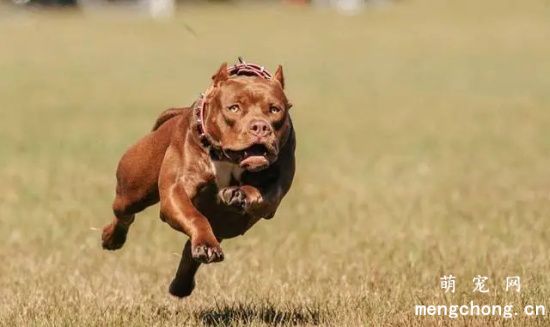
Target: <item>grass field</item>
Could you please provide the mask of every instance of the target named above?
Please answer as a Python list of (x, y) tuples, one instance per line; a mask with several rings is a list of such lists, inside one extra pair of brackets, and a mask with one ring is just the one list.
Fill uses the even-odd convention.
[[(15, 13), (0, 9), (0, 325), (33, 326), (288, 325), (388, 326), (401, 325), (549, 325), (550, 317), (525, 317), (521, 309), (528, 304), (550, 305), (550, 6), (548, 1), (416, 1), (371, 10), (349, 18), (329, 11), (289, 7), (193, 6), (180, 11), (172, 22), (156, 22), (117, 13), (104, 17), (52, 12)], [(125, 247), (117, 252), (102, 251), (98, 229), (110, 220), (116, 162), (127, 147), (150, 129), (158, 113), (169, 106), (190, 104), (209, 83), (209, 78), (222, 61), (233, 62), (238, 55), (273, 68), (283, 63), (298, 137), (296, 180), (274, 220), (259, 223), (243, 237), (223, 242), (226, 262), (202, 267), (197, 277), (197, 288), (190, 298), (178, 301), (167, 293), (185, 238), (159, 220), (157, 205), (138, 216)], [(414, 317), (415, 304), (465, 304), (471, 301), (481, 304), (513, 304), (519, 315), (507, 320), (500, 317)], [(472, 277), (479, 274), (489, 277), (489, 294), (473, 293)], [(457, 276), (456, 294), (444, 294), (439, 285), (441, 275)], [(522, 293), (504, 292), (504, 278), (521, 275)]]

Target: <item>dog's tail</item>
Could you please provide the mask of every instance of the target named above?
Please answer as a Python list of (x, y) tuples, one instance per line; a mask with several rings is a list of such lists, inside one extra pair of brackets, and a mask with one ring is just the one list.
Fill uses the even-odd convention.
[(152, 129), (152, 132), (156, 130), (163, 124), (167, 121), (183, 113), (184, 109), (185, 110), (189, 108), (173, 108), (163, 111), (157, 119)]

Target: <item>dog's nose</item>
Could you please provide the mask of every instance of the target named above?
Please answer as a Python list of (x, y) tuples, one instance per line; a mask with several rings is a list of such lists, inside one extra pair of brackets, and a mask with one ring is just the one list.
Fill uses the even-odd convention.
[(271, 126), (270, 126), (268, 122), (261, 120), (252, 120), (249, 126), (249, 130), (254, 136), (263, 137), (269, 136), (272, 132)]

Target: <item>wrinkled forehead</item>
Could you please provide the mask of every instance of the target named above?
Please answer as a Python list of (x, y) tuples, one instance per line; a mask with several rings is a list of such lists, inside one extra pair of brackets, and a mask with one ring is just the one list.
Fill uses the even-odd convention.
[(257, 77), (240, 76), (240, 77), (231, 78), (224, 83), (220, 91), (220, 99), (226, 103), (270, 103), (283, 105), (287, 102), (285, 95), (280, 86), (276, 81), (268, 80)]

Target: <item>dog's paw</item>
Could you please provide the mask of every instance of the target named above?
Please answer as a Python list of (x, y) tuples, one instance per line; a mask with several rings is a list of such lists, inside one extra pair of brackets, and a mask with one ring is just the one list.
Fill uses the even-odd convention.
[(219, 243), (217, 240), (211, 241), (198, 240), (196, 241), (192, 241), (192, 245), (191, 252), (193, 259), (199, 262), (204, 263), (208, 263), (219, 262), (224, 260), (224, 255)]
[(232, 187), (227, 187), (219, 191), (218, 196), (221, 202), (226, 205), (234, 208), (240, 210), (244, 211), (247, 206), (247, 200), (246, 193), (239, 187), (234, 186)]
[(125, 242), (128, 230), (120, 225), (112, 223), (104, 227), (102, 234), (102, 247), (107, 250), (116, 250), (121, 248)]
[(251, 186), (244, 185), (242, 186), (237, 186), (227, 187), (219, 191), (218, 196), (221, 202), (228, 206), (229, 206), (241, 211), (247, 212), (256, 205), (260, 203), (261, 199), (261, 195), (257, 189)]
[(194, 279), (191, 279), (191, 281), (182, 281), (175, 279), (171, 282), (171, 283), (169, 287), (169, 293), (174, 296), (181, 298), (189, 296), (191, 294), (195, 287), (195, 283)]

